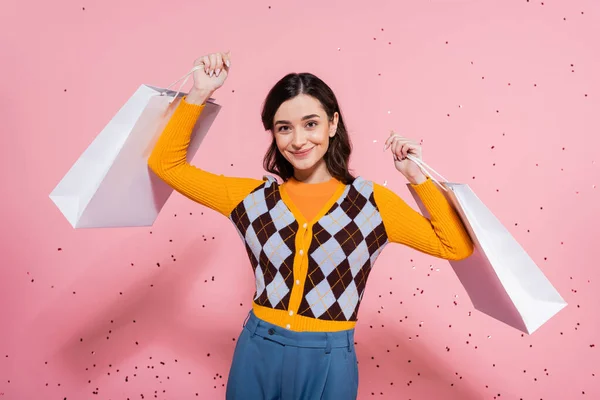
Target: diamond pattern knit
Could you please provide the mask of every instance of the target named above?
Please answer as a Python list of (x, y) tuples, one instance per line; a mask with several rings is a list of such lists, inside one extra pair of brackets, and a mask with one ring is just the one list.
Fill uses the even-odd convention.
[[(313, 227), (313, 235), (308, 253), (308, 272), (302, 300), (298, 314), (306, 317), (337, 321), (355, 321), (370, 271), (377, 257), (388, 242), (386, 232), (373, 196), (373, 183), (358, 176), (351, 185), (347, 185), (343, 194)], [(260, 305), (283, 310), (288, 309), (294, 282), (293, 264), (296, 251), (294, 238), (298, 230), (298, 224), (293, 214), (282, 200), (278, 184), (274, 177), (268, 176), (266, 182), (251, 193), (234, 209), (230, 216), (246, 246), (256, 281), (255, 302)]]

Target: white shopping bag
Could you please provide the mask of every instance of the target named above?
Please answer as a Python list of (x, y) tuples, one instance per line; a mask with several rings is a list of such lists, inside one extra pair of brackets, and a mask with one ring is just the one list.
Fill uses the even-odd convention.
[[(474, 254), (467, 259), (449, 262), (468, 294), (475, 308), (480, 311), (527, 334), (531, 334), (567, 305), (564, 300), (525, 251), (502, 224), (477, 196), (467, 184), (451, 183), (421, 160), (409, 154), (408, 158), (417, 163), (422, 171), (441, 187), (445, 196), (460, 217), (475, 245)], [(424, 216), (430, 219), (430, 215), (409, 182), (408, 187)], [(427, 169), (437, 174), (443, 179), (442, 183), (438, 182)]]
[[(174, 84), (185, 78), (179, 89), (184, 85), (191, 73), (202, 66), (193, 69), (186, 75), (165, 89), (142, 84), (88, 147), (50, 194), (52, 200), (74, 228), (123, 227), (151, 226), (173, 190), (148, 169), (147, 161), (153, 148), (166, 125), (185, 93), (168, 89)], [(195, 126), (188, 152), (188, 162), (192, 159), (206, 134), (220, 110), (220, 106), (210, 99), (207, 103)]]

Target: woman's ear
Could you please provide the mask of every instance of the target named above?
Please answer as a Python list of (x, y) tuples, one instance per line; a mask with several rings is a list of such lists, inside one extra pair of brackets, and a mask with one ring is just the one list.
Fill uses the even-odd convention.
[(331, 122), (329, 136), (332, 137), (337, 133), (337, 127), (339, 119), (339, 115), (338, 112), (335, 112)]

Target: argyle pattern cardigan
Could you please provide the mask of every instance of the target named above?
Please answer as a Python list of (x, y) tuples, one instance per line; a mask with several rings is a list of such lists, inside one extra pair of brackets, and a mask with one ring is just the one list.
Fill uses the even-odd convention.
[[(308, 258), (308, 268), (298, 315), (325, 320), (338, 321), (355, 321), (370, 271), (380, 253), (388, 242), (384, 226), (373, 196), (373, 183), (358, 176), (342, 195), (312, 227), (310, 246), (301, 252)], [(290, 298), (294, 285), (293, 265), (296, 253), (295, 237), (299, 232), (299, 225), (292, 212), (282, 200), (277, 181), (271, 176), (267, 176), (268, 180), (247, 196), (233, 211), (230, 217), (245, 245), (256, 278), (256, 289), (254, 300), (258, 305), (286, 311), (290, 304)]]

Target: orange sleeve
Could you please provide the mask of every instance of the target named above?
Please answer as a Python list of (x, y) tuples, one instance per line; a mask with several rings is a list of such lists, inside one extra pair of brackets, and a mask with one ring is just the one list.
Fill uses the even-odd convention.
[(187, 152), (194, 126), (205, 106), (187, 103), (184, 97), (173, 114), (157, 142), (148, 160), (148, 166), (155, 174), (175, 190), (190, 199), (214, 210), (228, 217), (232, 211), (244, 198), (264, 181), (256, 179), (224, 176), (211, 173), (187, 163)]
[(391, 190), (374, 182), (374, 196), (380, 212), (390, 242), (403, 244), (422, 252), (440, 258), (451, 260), (461, 260), (470, 256), (474, 251), (473, 243), (460, 218), (456, 213), (451, 205), (429, 177), (426, 181), (417, 185), (411, 184), (427, 209), (430, 215), (430, 220), (413, 209), (401, 198)]

